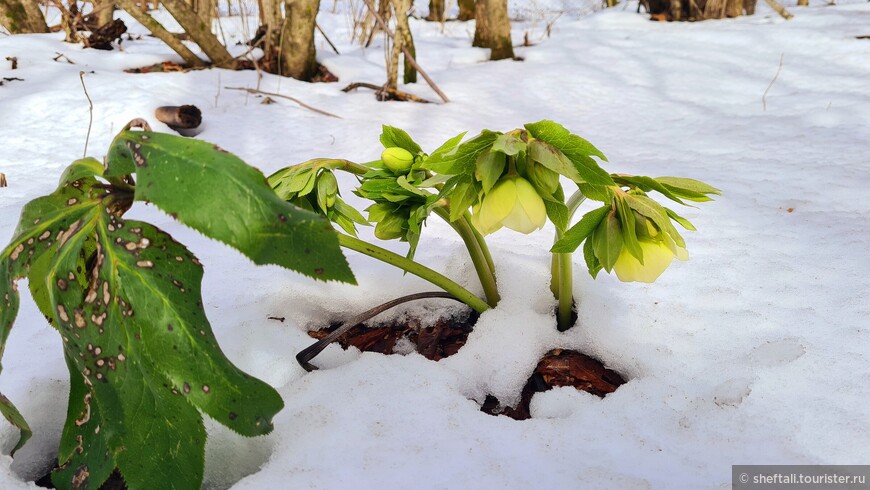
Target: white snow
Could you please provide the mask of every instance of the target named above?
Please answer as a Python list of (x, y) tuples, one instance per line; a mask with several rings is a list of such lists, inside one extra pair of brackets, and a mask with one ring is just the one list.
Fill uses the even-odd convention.
[[(870, 159), (870, 39), (870, 4), (857, 2), (792, 9), (795, 19), (786, 22), (761, 4), (757, 16), (699, 23), (653, 23), (630, 4), (588, 15), (578, 10), (558, 18), (548, 39), (544, 30), (564, 1), (512, 2), (515, 41), (528, 31), (535, 46), (516, 49), (525, 61), (484, 62), (486, 51), (470, 47), (473, 23), (412, 21), (420, 63), (453, 101), (448, 104), (380, 103), (368, 91), (340, 92), (351, 81), (382, 83), (384, 60), (380, 40), (367, 50), (351, 43), (349, 15), (343, 2), (325, 2), (318, 20), (342, 54), (337, 55), (318, 37), (319, 58), (342, 81), (312, 85), (264, 74), (259, 89), (290, 95), (343, 118), (325, 118), (284, 100), (262, 106), (258, 97), (223, 87), (257, 87), (257, 73), (213, 70), (185, 73), (126, 74), (122, 70), (179, 58), (151, 37), (123, 42), (123, 51), (98, 52), (62, 42), (63, 34), (0, 36), (0, 77), (20, 77), (0, 87), (0, 167), (10, 185), (0, 190), (0, 245), (9, 241), (24, 203), (52, 191), (64, 166), (82, 155), (89, 116), (78, 73), (81, 69), (95, 107), (88, 154), (101, 157), (115, 133), (133, 117), (146, 117), (157, 130), (170, 131), (151, 116), (158, 105), (189, 103), (201, 107), (205, 123), (199, 138), (221, 145), (267, 173), (313, 157), (330, 156), (366, 161), (378, 158), (380, 124), (402, 126), (429, 151), (459, 131), (506, 130), (545, 118), (557, 120), (607, 153), (612, 172), (696, 177), (724, 190), (718, 201), (680, 210), (700, 231), (686, 234), (691, 261), (674, 263), (655, 285), (624, 284), (605, 274), (592, 281), (578, 258), (574, 273), (579, 325), (565, 333), (556, 332), (548, 274), (552, 227), (527, 237), (504, 229), (490, 238), (504, 300), (499, 307), (482, 315), (465, 348), (437, 364), (416, 354), (386, 356), (330, 347), (315, 362), (322, 370), (305, 374), (293, 356), (313, 341), (306, 333), (405, 293), (435, 289), (425, 282), (354, 253), (347, 253), (361, 286), (317, 283), (277, 267), (255, 267), (238, 253), (182, 227), (150, 206), (136, 206), (129, 215), (150, 220), (190, 247), (205, 265), (204, 303), (222, 347), (237, 365), (275, 386), (286, 402), (270, 436), (245, 440), (210, 422), (205, 487), (226, 488), (728, 488), (732, 464), (866, 464), (870, 459), (870, 211)], [(0, 457), (0, 488), (23, 488), (51, 466), (66, 410), (67, 377), (59, 341), (26, 294), (3, 359), (0, 390), (20, 408), (36, 434), (14, 460)], [(604, 400), (566, 387), (534, 396), (531, 420), (520, 422), (478, 411), (487, 393), (513, 403), (542, 353), (557, 347), (584, 350), (630, 380)], [(430, 219), (416, 257), (481, 294), (461, 242), (448, 226)], [(456, 305), (434, 301), (387, 314), (441, 315), (456, 311)], [(244, 39), (239, 17), (224, 18), (228, 39)], [(4, 422), (0, 437), (5, 454), (13, 446), (16, 432)], [(438, 97), (422, 82), (401, 88), (434, 101)], [(344, 198), (361, 205), (350, 192), (353, 178), (341, 176)], [(11, 72), (6, 56), (17, 56), (19, 69)], [(133, 34), (145, 31), (125, 16)], [(404, 245), (389, 242), (386, 246), (402, 254)], [(75, 63), (52, 61), (59, 52)]]

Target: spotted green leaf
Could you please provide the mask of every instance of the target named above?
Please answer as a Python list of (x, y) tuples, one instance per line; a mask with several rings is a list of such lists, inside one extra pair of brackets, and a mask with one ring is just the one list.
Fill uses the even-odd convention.
[[(67, 416), (58, 454), (60, 467), (51, 476), (56, 488), (98, 488), (116, 468), (130, 489), (173, 488), (199, 488), (203, 479), (205, 434), (201, 411), (244, 436), (267, 434), (272, 428), (271, 419), (284, 405), (272, 387), (240, 371), (222, 354), (203, 311), (200, 289), (202, 269), (197, 259), (182, 245), (150, 224), (120, 218), (133, 199), (132, 189), (101, 184), (94, 176), (102, 170), (90, 161), (78, 161), (69, 168), (56, 192), (26, 204), (11, 244), (0, 253), (0, 354), (16, 314), (19, 303), (14, 281), (27, 276), (34, 301), (62, 337), (66, 362), (70, 371), (70, 395)], [(22, 432), (19, 448), (29, 435), (29, 427), (11, 403), (0, 395), (0, 410)]]
[[(165, 134), (142, 131), (123, 131), (116, 137), (109, 151), (106, 175), (111, 178), (136, 173), (135, 200), (151, 202), (183, 223), (210, 237), (232, 246), (259, 264), (276, 264), (320, 280), (333, 280), (354, 283), (355, 279), (339, 247), (336, 234), (328, 220), (317, 213), (300, 209), (284, 201), (273, 191), (260, 171), (247, 165), (237, 157), (207, 142)], [(308, 185), (314, 186), (313, 178)]]

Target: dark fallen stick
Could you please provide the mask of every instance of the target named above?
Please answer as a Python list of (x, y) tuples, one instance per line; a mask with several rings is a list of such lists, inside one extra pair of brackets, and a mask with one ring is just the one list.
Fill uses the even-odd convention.
[(323, 30), (318, 23), (315, 22), (315, 26), (335, 53), (338, 55), (340, 55), (339, 51), (326, 34)]
[(13, 56), (8, 57), (4, 58), (11, 63), (11, 70), (16, 70), (18, 66), (18, 58)]
[(385, 95), (392, 96), (392, 100), (407, 101), (412, 101), (422, 103), (431, 103), (431, 101), (422, 98), (418, 96), (384, 86), (379, 86), (374, 84), (361, 82), (355, 82), (342, 89), (343, 92), (348, 92), (353, 91), (359, 88), (366, 88), (375, 90), (378, 96), (378, 100), (389, 100)]
[(181, 106), (166, 106), (158, 107), (155, 111), (155, 117), (161, 122), (168, 125), (174, 130), (181, 129), (191, 129), (199, 127), (202, 121), (201, 112), (196, 106), (190, 105), (183, 105)]
[(418, 293), (400, 297), (375, 307), (350, 319), (344, 323), (337, 329), (315, 343), (298, 353), (296, 358), (299, 363), (307, 372), (319, 369), (309, 362), (326, 348), (330, 344), (339, 338), (357, 325), (372, 318), (377, 315), (387, 310), (403, 303), (419, 299), (434, 298), (444, 298), (459, 301), (458, 299), (448, 293), (447, 292), (428, 292)]
[(4, 173), (0, 172), (0, 187), (7, 187), (8, 184), (7, 183), (6, 177)]

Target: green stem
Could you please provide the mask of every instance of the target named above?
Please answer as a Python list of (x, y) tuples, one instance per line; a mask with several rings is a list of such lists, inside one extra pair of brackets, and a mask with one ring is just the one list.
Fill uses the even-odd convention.
[(339, 244), (344, 247), (382, 261), (422, 278), (443, 289), (481, 314), (490, 308), (485, 302), (460, 285), (439, 273), (403, 256), (343, 233), (338, 233)]
[(463, 240), (472, 260), (474, 266), (484, 291), (487, 301), (490, 306), (495, 307), (500, 299), (497, 286), (494, 272), (486, 258), (486, 254), (477, 238), (473, 227), (464, 216), (460, 219), (451, 222), (449, 212), (446, 208), (438, 207), (433, 210), (437, 215), (446, 221), (459, 235)]
[(463, 217), (469, 224), (478, 242), (483, 253), (488, 266), (493, 275), (495, 275), (495, 268), (493, 260), (489, 249), (482, 234), (471, 224), (470, 217), (470, 213), (466, 212)]
[[(571, 321), (574, 298), (573, 297), (573, 262), (571, 253), (553, 254), (552, 265), (551, 289), (559, 303), (558, 308), (557, 321), (558, 331), (564, 331), (572, 327)], [(579, 189), (569, 199), (566, 204), (569, 224), (574, 214), (586, 198)], [(555, 239), (557, 241), (562, 238), (564, 231), (557, 228)]]

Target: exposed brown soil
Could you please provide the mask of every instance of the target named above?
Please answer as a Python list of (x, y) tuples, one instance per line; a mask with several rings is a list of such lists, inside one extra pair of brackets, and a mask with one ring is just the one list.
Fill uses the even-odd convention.
[[(336, 341), (344, 348), (353, 346), (362, 351), (392, 354), (398, 341), (405, 338), (415, 345), (417, 352), (428, 359), (436, 361), (454, 354), (464, 345), (477, 319), (477, 314), (471, 314), (463, 319), (448, 318), (437, 320), (433, 326), (423, 328), (418, 319), (390, 323), (375, 327), (356, 326)], [(319, 340), (341, 325), (334, 324), (324, 330), (309, 332), (310, 336)]]
[(502, 407), (495, 397), (488, 395), (480, 410), (491, 415), (504, 415), (519, 420), (530, 419), (530, 403), (534, 394), (546, 391), (554, 387), (572, 386), (577, 389), (601, 397), (613, 392), (626, 381), (620, 374), (604, 367), (600, 361), (577, 351), (554, 349), (544, 356), (522, 390), (520, 402), (514, 407)]
[[(530, 419), (530, 403), (534, 394), (546, 391), (554, 387), (570, 386), (603, 398), (626, 382), (620, 374), (607, 368), (599, 361), (578, 351), (555, 349), (546, 354), (538, 364), (522, 391), (520, 401), (516, 407), (503, 407), (495, 397), (488, 395), (480, 411), (493, 415), (503, 415), (519, 420)], [(477, 318), (475, 314), (469, 318), (460, 320), (450, 318), (440, 319), (431, 327), (421, 328), (419, 320), (392, 323), (375, 327), (356, 326), (337, 341), (344, 349), (353, 346), (363, 351), (393, 354), (398, 340), (406, 338), (414, 344), (418, 353), (431, 360), (437, 361), (455, 354), (465, 344)], [(334, 324), (325, 330), (308, 333), (312, 338), (321, 339), (341, 324)]]

